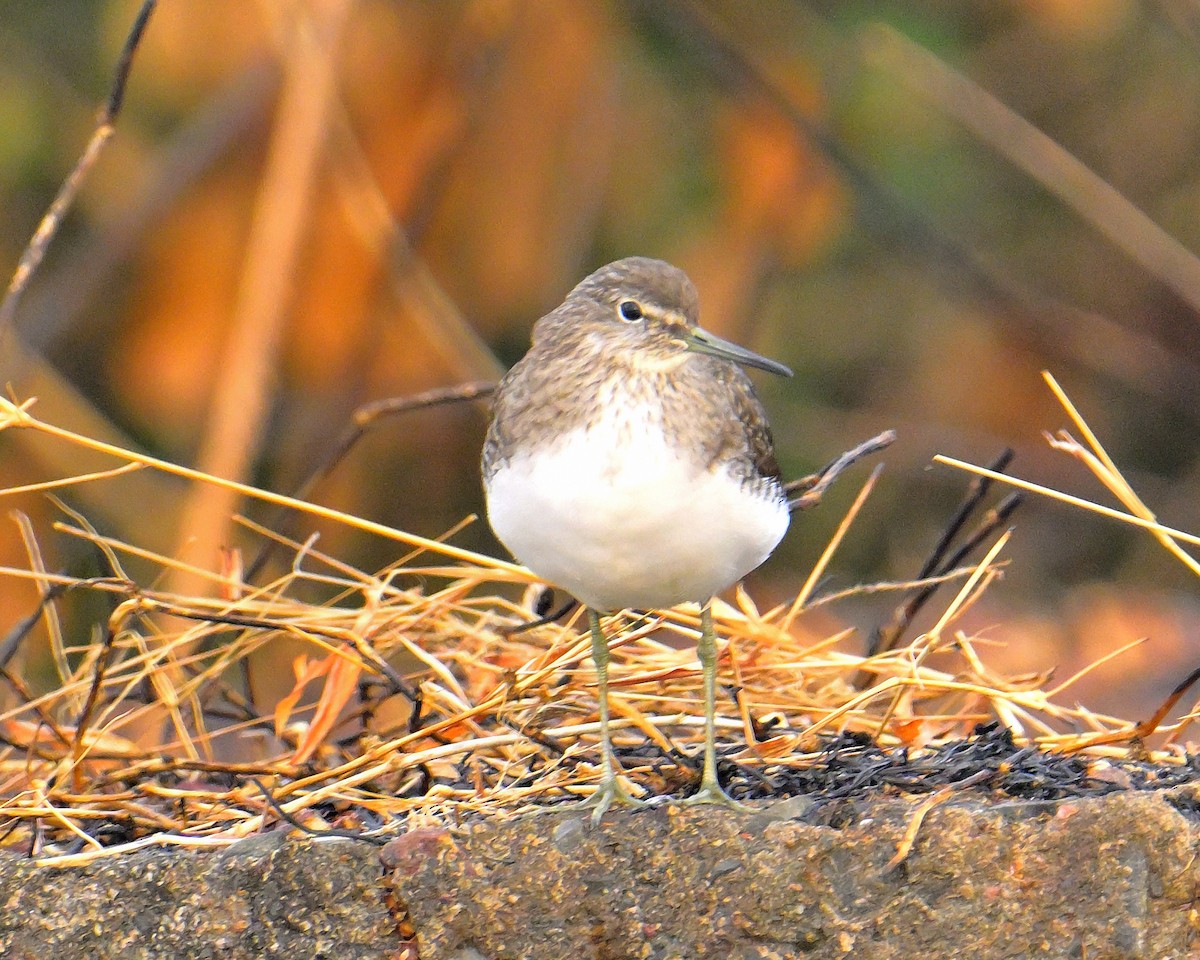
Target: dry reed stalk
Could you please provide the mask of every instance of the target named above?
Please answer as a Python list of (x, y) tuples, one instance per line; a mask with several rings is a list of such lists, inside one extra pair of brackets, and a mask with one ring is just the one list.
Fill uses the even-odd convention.
[[(30, 568), (0, 570), (46, 591), (111, 597), (108, 621), (87, 643), (57, 642), (58, 677), (40, 687), (17, 684), (0, 702), (0, 832), (5, 846), (38, 854), (50, 865), (75, 864), (159, 843), (197, 847), (231, 842), (285, 818), (309, 829), (348, 828), (368, 836), (423, 819), (508, 814), (524, 806), (588, 794), (598, 777), (593, 748), (598, 729), (589, 643), (574, 620), (513, 634), (508, 628), (527, 613), (503, 594), (512, 585), (533, 582), (525, 569), (435, 539), (419, 537), (71, 434), (32, 416), (31, 405), (0, 400), (0, 426), (106, 453), (124, 464), (163, 471), (284, 505), (311, 519), (336, 520), (414, 548), (404, 561), (372, 573), (248, 521), (244, 529), (294, 556), (287, 573), (259, 587), (95, 532), (78, 514), (54, 530), (102, 550), (114, 575), (87, 580), (45, 570), (29, 528)], [(822, 598), (760, 612), (745, 593), (713, 607), (726, 647), (721, 676), (737, 678), (736, 697), (719, 704), (718, 729), (747, 746), (727, 757), (751, 780), (801, 775), (821, 767), (830, 744), (873, 743), (872, 749), (905, 748), (916, 761), (966, 737), (982, 722), (997, 722), (1018, 750), (1084, 754), (1085, 764), (1128, 755), (1130, 743), (1154, 732), (1177, 737), (1192, 719), (1141, 725), (1056, 700), (1088, 671), (1048, 688), (1048, 676), (1004, 677), (987, 666), (987, 645), (964, 630), (961, 616), (997, 576), (1004, 535), (981, 561), (954, 573), (963, 583), (926, 634), (869, 658), (851, 651), (852, 630), (818, 631), (807, 611)], [(701, 738), (699, 671), (694, 652), (698, 610), (685, 606), (647, 618), (632, 616), (614, 636), (611, 668), (615, 741), (634, 789), (650, 794), (687, 789), (687, 758)], [(253, 704), (240, 678), (246, 659), (286, 643), (299, 681), (285, 706)], [(219, 596), (182, 594), (156, 586), (183, 572), (218, 588)], [(1146, 755), (1166, 768), (1187, 769), (1187, 752), (1172, 745)], [(122, 483), (120, 466), (103, 478), (88, 474), (54, 483)], [(836, 603), (864, 594), (909, 585), (871, 585), (838, 593)], [(323, 684), (332, 664), (346, 665), (335, 695)], [(133, 558), (153, 571), (135, 581), (122, 565)], [(36, 618), (18, 639), (29, 644)], [(169, 734), (152, 721), (166, 716)]]

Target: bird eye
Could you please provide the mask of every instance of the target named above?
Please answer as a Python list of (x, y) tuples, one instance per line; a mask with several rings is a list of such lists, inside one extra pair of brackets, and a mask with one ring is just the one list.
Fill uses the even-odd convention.
[(625, 320), (630, 322), (642, 319), (644, 315), (642, 308), (637, 302), (630, 300), (625, 300), (620, 303), (618, 309), (621, 317)]

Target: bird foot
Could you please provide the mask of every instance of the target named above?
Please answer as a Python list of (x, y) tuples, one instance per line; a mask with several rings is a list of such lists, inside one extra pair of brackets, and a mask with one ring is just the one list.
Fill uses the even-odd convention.
[(720, 786), (715, 780), (708, 781), (706, 780), (695, 794), (681, 800), (678, 804), (687, 806), (705, 804), (711, 804), (723, 806), (735, 812), (744, 813), (755, 812), (754, 808), (745, 805), (731, 798)]
[(620, 783), (615, 776), (610, 779), (605, 779), (589, 797), (577, 805), (576, 809), (584, 810), (592, 809), (592, 822), (597, 825), (605, 813), (613, 803), (629, 807), (643, 807), (647, 804), (631, 795)]

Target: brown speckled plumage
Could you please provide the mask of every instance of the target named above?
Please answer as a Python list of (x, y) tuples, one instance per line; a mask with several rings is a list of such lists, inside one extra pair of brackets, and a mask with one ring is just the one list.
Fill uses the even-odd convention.
[(589, 801), (597, 820), (612, 803), (634, 803), (618, 780), (611, 745), (607, 699), (608, 646), (600, 624), (600, 612), (625, 608), (665, 608), (690, 600), (701, 604), (701, 632), (697, 648), (704, 678), (705, 754), (700, 790), (687, 801), (735, 805), (719, 787), (715, 749), (715, 686), (717, 654), (710, 599), (763, 562), (785, 534), (789, 518), (766, 418), (740, 363), (787, 375), (788, 368), (718, 338), (697, 326), (697, 293), (684, 273), (661, 261), (631, 257), (608, 265), (579, 283), (563, 304), (536, 322), (531, 349), (500, 384), (483, 453), (483, 473), (490, 522), (498, 537), (537, 575), (575, 595), (587, 607), (600, 704), (601, 782)]
[[(535, 323), (531, 348), (502, 381), (495, 395), (493, 416), (483, 451), (484, 482), (521, 446), (555, 442), (555, 438), (600, 416), (614, 377), (630, 395), (657, 399), (670, 434), (711, 468), (727, 464), (745, 483), (778, 488), (780, 473), (766, 416), (746, 373), (732, 361), (690, 351), (678, 340), (682, 324), (694, 328), (698, 322), (698, 298), (693, 284), (682, 271), (660, 260), (630, 258), (607, 265), (580, 283), (561, 305)], [(628, 299), (665, 312), (667, 322), (652, 321), (637, 326), (621, 321), (617, 312), (619, 303)], [(669, 369), (647, 369), (646, 359), (668, 361), (676, 358), (681, 362)]]

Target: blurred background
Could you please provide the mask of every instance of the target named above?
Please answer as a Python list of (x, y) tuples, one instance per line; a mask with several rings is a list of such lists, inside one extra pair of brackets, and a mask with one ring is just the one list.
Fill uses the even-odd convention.
[[(968, 476), (930, 461), (937, 452), (981, 463), (1012, 446), (1014, 474), (1112, 504), (1079, 463), (1048, 448), (1042, 433), (1068, 424), (1039, 373), (1053, 371), (1138, 491), (1166, 524), (1199, 531), (1200, 323), (1200, 97), (1200, 4), (1194, 0), (952, 0), (937, 2), (666, 0), (176, 0), (159, 4), (136, 56), (118, 127), (23, 299), (0, 363), (16, 397), (36, 396), (42, 419), (190, 466), (291, 494), (365, 402), (496, 377), (525, 351), (532, 322), (597, 265), (631, 253), (662, 257), (686, 269), (700, 287), (704, 326), (792, 366), (793, 381), (757, 378), (787, 477), (800, 476), (887, 427), (899, 432), (879, 482), (819, 588), (914, 577), (963, 494)], [(1071, 693), (1094, 708), (1140, 717), (1200, 660), (1196, 578), (1145, 533), (1036, 496), (1017, 513), (1005, 577), (968, 613), (963, 626), (1000, 645), (987, 657), (1012, 672), (1072, 671), (1140, 636), (1149, 641), (1091, 676)], [(6, 277), (89, 137), (138, 4), (135, 0), (0, 3), (0, 258)], [(425, 536), (439, 536), (483, 508), (477, 466), (487, 407), (478, 401), (384, 419), (309, 495), (313, 500)], [(146, 471), (70, 489), (65, 499), (106, 535), (215, 569), (220, 546), (258, 546), (229, 514), (269, 519), (262, 507)], [(870, 467), (850, 471), (747, 585), (761, 609), (795, 595)], [(11, 431), (0, 434), (0, 482), (7, 487), (114, 465), (69, 446)], [(95, 551), (50, 529), (61, 510), (41, 495), (6, 498), (30, 517), (49, 570), (100, 572)], [(330, 524), (319, 547), (368, 570), (396, 560), (397, 545)], [(815, 622), (860, 626), (854, 649), (899, 600), (886, 594), (840, 602)], [(37, 609), (32, 583), (0, 577), (0, 632)], [(29, 566), (17, 522), (6, 518), (0, 564)], [(454, 534), (454, 542), (490, 553), (499, 549), (482, 520)]]

